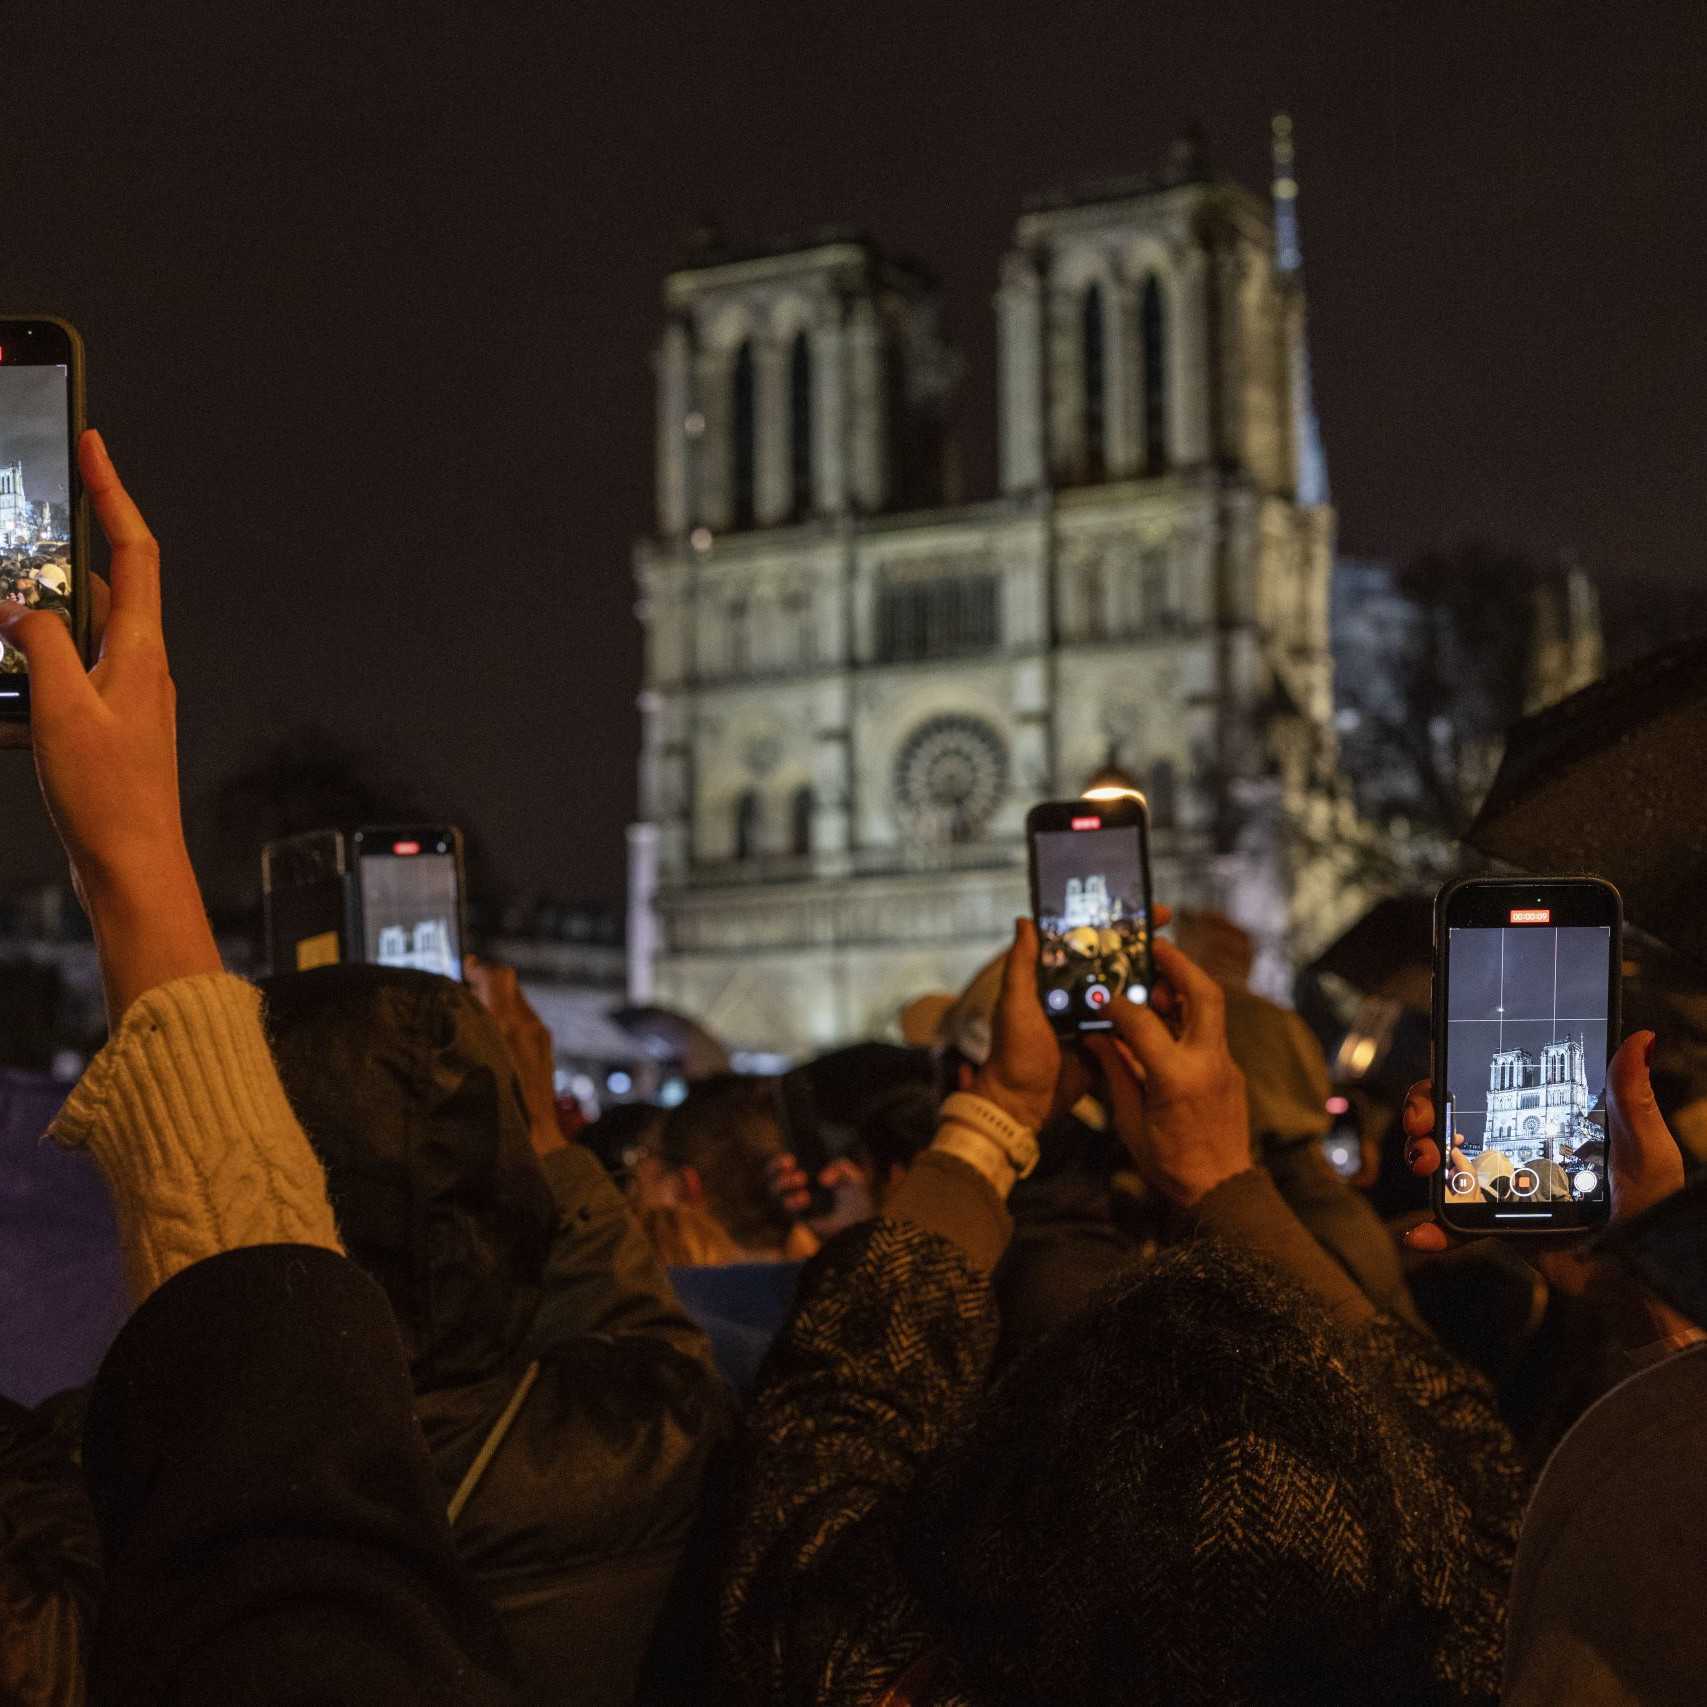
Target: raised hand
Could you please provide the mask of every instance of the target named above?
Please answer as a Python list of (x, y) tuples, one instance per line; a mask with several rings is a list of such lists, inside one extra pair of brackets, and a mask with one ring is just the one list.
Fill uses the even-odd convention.
[[(1608, 1063), (1607, 1084), (1609, 1140), (1608, 1171), (1612, 1222), (1626, 1220), (1682, 1187), (1684, 1180), (1682, 1154), (1655, 1102), (1648, 1070), (1655, 1034), (1643, 1030), (1626, 1039)], [(1436, 1115), (1431, 1082), (1423, 1080), (1409, 1088), (1402, 1118), (1406, 1165), (1419, 1179), (1431, 1177), (1441, 1166), (1441, 1150), (1435, 1133)], [(1403, 1242), (1413, 1250), (1428, 1252), (1447, 1250), (1455, 1236), (1430, 1215), (1406, 1229)], [(1557, 1238), (1545, 1241), (1546, 1249), (1558, 1250), (1580, 1240)]]
[(1063, 1050), (1042, 1006), (1037, 983), (1038, 944), (1035, 923), (1027, 916), (1015, 920), (1015, 935), (1003, 965), (1002, 982), (993, 1019), (990, 1057), (975, 1073), (971, 1087), (1034, 1132), (1040, 1129), (1053, 1111), (1063, 1070)]
[(464, 974), (472, 990), (492, 1014), (517, 1072), (530, 1129), (530, 1141), (537, 1154), (544, 1155), (567, 1145), (556, 1115), (555, 1086), (555, 1052), (551, 1033), (524, 995), (513, 967), (465, 956)]
[(1224, 996), (1219, 986), (1172, 943), (1159, 939), (1153, 944), (1159, 977), (1165, 981), (1180, 1025), (1177, 1036), (1153, 1009), (1118, 1001), (1111, 1009), (1115, 1033), (1087, 1038), (1087, 1047), (1104, 1069), (1116, 1130), (1146, 1181), (1176, 1204), (1187, 1207), (1252, 1164), (1245, 1081), (1227, 1046)]
[(0, 600), (0, 636), (24, 652), (31, 676), (31, 743), (45, 804), (71, 864), (74, 882), (89, 913), (102, 963), (110, 1023), (116, 1025), (135, 997), (172, 978), (222, 969), (185, 845), (179, 801), (175, 730), (175, 694), (162, 633), (159, 546), (120, 482), (98, 434), (88, 430), (79, 440), (78, 459), (84, 485), (111, 549), (110, 598), (96, 664), (86, 672), (70, 632), (59, 615)]

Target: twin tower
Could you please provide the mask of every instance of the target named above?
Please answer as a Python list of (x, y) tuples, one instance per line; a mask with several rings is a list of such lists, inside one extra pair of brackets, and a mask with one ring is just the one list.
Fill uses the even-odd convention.
[(705, 250), (666, 280), (657, 373), (657, 529), (634, 554), (646, 643), (640, 821), (630, 834), (632, 994), (693, 1012), (737, 1048), (785, 1055), (889, 1029), (901, 1004), (925, 990), (957, 987), (1003, 940), (1026, 900), (1023, 814), (1036, 799), (1076, 795), (1102, 769), (1124, 772), (1150, 797), (1158, 898), (1231, 911), (1256, 932), (1274, 978), (1294, 953), (1319, 945), (1354, 904), (1324, 850), (1346, 805), (1334, 788), (1328, 608), (1334, 528), (1311, 401), (1289, 126), (1277, 120), (1271, 199), (1214, 174), (1186, 144), (1153, 176), (1040, 199), (1019, 219), (998, 287), (1000, 493), (968, 502), (958, 492), (948, 426), (959, 362), (943, 337), (935, 282), (860, 238), (837, 233), (752, 254)]

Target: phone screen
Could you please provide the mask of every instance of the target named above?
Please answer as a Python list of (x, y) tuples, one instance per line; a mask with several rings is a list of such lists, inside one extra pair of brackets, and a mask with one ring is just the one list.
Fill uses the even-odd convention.
[[(71, 438), (72, 422), (72, 379), (69, 361), (33, 361), (28, 339), (14, 337), (0, 325), (0, 595), (33, 607), (56, 610), (72, 625), (73, 562)], [(23, 651), (0, 641), (0, 676), (23, 674), (27, 668)], [(20, 698), (18, 688), (7, 691), (0, 681), (0, 694)]]
[(371, 840), (364, 836), (357, 860), (364, 957), (369, 964), (416, 969), (460, 980), (463, 976), (459, 860), (450, 837), (386, 836)]
[(1611, 1043), (1614, 934), (1608, 925), (1518, 924), (1447, 928), (1443, 1122), (1454, 1137), (1444, 1181), (1445, 1206), (1492, 1205), (1478, 1220), (1487, 1223), (1582, 1224), (1607, 1202), (1606, 1070)]
[(1148, 1000), (1151, 979), (1148, 905), (1142, 825), (1134, 821), (1107, 825), (1094, 809), (1068, 821), (1082, 827), (1033, 828), (1034, 907), (1039, 936), (1039, 983), (1045, 1008), (1057, 1029), (1104, 1030), (1112, 1027), (1109, 1009), (1117, 999), (1142, 1004)]

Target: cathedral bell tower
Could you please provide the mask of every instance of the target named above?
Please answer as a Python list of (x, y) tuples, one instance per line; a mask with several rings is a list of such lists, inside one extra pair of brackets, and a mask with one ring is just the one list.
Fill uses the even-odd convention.
[(940, 503), (944, 498), (944, 416), (956, 369), (939, 335), (935, 282), (917, 269), (888, 260), (855, 235), (830, 233), (806, 245), (741, 257), (709, 247), (665, 281), (666, 328), (656, 354), (658, 531), (663, 540), (714, 537), (825, 518)]

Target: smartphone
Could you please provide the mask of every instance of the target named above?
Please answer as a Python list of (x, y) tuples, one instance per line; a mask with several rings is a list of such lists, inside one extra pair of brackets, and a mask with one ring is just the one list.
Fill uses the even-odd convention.
[(320, 830), (266, 843), (262, 850), (263, 905), (269, 960), (274, 973), (295, 972), (357, 959), (358, 923), (352, 915), (345, 837), (338, 830)]
[(1053, 1028), (1064, 1036), (1112, 1029), (1111, 1008), (1116, 1001), (1147, 1002), (1154, 980), (1150, 927), (1152, 908), (1147, 806), (1139, 797), (1108, 800), (1040, 803), (1029, 811), (1026, 822), (1033, 913), (1039, 933), (1038, 991)]
[(1463, 1232), (1554, 1233), (1601, 1228), (1609, 1215), (1606, 1067), (1620, 1030), (1622, 900), (1612, 884), (1591, 876), (1522, 880), (1468, 878), (1443, 888), (1436, 902), (1433, 1020), (1433, 1078), (1442, 1134), (1451, 1134), (1451, 1147), (1432, 1184), (1436, 1211), (1447, 1226)]
[[(82, 339), (69, 322), (50, 316), (17, 316), (0, 319), (0, 595), (59, 613), (68, 624), (81, 656), (88, 658), (89, 595), (86, 511), (76, 465), (76, 442), (84, 427)], [(0, 719), (21, 720), (29, 716), (29, 683), (23, 651), (0, 641)]]
[(809, 1221), (826, 1216), (834, 1206), (833, 1193), (820, 1183), (819, 1175), (831, 1159), (809, 1067), (804, 1065), (791, 1069), (775, 1080), (778, 1117), (786, 1146), (808, 1181), (808, 1203), (798, 1214), (798, 1220)]
[(362, 828), (352, 836), (355, 902), (360, 928), (361, 959), (370, 964), (412, 968), (462, 980), (464, 939), (463, 901), (464, 887), (462, 836), (455, 827)]

